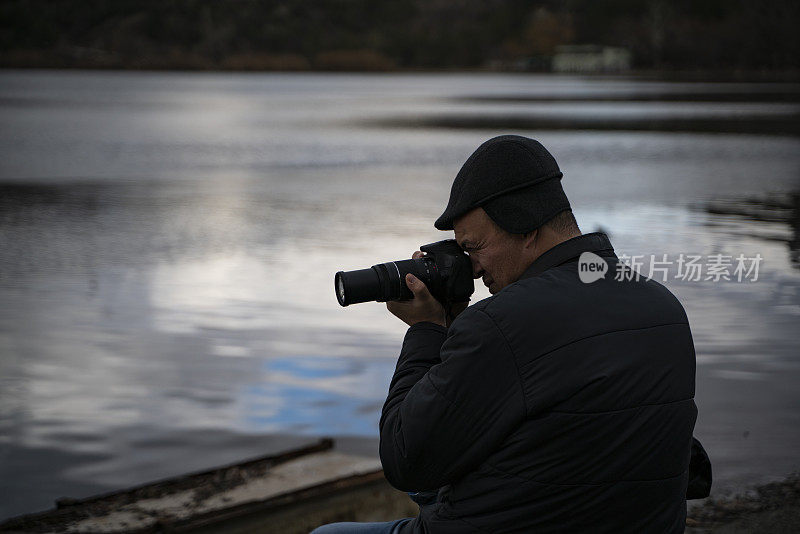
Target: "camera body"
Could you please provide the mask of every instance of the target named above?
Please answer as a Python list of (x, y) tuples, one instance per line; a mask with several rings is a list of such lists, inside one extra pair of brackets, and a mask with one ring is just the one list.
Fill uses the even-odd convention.
[(409, 272), (425, 283), (432, 295), (446, 308), (455, 303), (467, 302), (474, 291), (471, 261), (454, 239), (449, 239), (419, 247), (426, 256), (416, 259), (394, 261), (375, 265), (368, 269), (337, 272), (334, 280), (337, 299), (342, 306), (369, 301), (381, 302), (413, 299), (413, 294), (405, 283), (405, 277)]

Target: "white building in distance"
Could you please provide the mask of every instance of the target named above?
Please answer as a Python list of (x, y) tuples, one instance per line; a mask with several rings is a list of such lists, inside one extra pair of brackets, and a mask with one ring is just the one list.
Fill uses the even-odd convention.
[(628, 49), (620, 47), (611, 47), (596, 45), (562, 45), (557, 47), (552, 62), (552, 71), (562, 73), (619, 72), (629, 70), (631, 66), (631, 54)]

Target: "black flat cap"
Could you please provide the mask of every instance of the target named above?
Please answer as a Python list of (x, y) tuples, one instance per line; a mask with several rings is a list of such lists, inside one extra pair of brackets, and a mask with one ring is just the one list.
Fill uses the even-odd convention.
[(537, 228), (559, 213), (571, 208), (561, 185), (562, 173), (552, 155), (538, 141), (517, 135), (502, 135), (486, 141), (467, 159), (454, 180), (447, 208), (434, 224), (438, 230), (452, 230), (454, 220), (479, 206), (503, 229), (512, 233), (527, 233)]

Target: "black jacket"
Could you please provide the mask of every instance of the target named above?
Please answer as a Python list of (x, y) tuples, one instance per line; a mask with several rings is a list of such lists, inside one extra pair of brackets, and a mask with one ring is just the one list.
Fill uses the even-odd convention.
[[(695, 353), (687, 317), (679, 301), (663, 285), (643, 277), (638, 280), (615, 280), (618, 260), (605, 233), (592, 233), (561, 243), (538, 258), (518, 281), (464, 311), (448, 329), (426, 322), (408, 329), (380, 422), (380, 455), (387, 480), (403, 491), (439, 490), (434, 503), (420, 507), (420, 514), (404, 532), (425, 533), (505, 532), (684, 532), (691, 439), (697, 411), (694, 401)], [(578, 280), (578, 256), (588, 250), (604, 258), (609, 268), (604, 278), (588, 284)]]

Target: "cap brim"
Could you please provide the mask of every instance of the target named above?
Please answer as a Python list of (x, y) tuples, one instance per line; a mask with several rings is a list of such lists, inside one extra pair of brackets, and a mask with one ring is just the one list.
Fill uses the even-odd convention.
[[(464, 213), (450, 213), (455, 210), (447, 210), (435, 221), (434, 226), (439, 230), (445, 231), (454, 229), (453, 224), (454, 220), (458, 217)], [(468, 211), (474, 208), (469, 208)]]
[(451, 203), (440, 217), (435, 221), (434, 226), (440, 230), (453, 230), (455, 220), (473, 209), (481, 206), (485, 207), (499, 199), (505, 199), (519, 196), (524, 201), (530, 199), (537, 200), (533, 197), (539, 195), (543, 197), (536, 203), (540, 206), (543, 202), (562, 201), (559, 196), (549, 191), (555, 188), (561, 190), (561, 196), (566, 200), (560, 185), (560, 180), (564, 175), (557, 170), (551, 174), (539, 177), (534, 181), (524, 184), (517, 184), (503, 191), (498, 192), (472, 204), (464, 204), (459, 202)]

